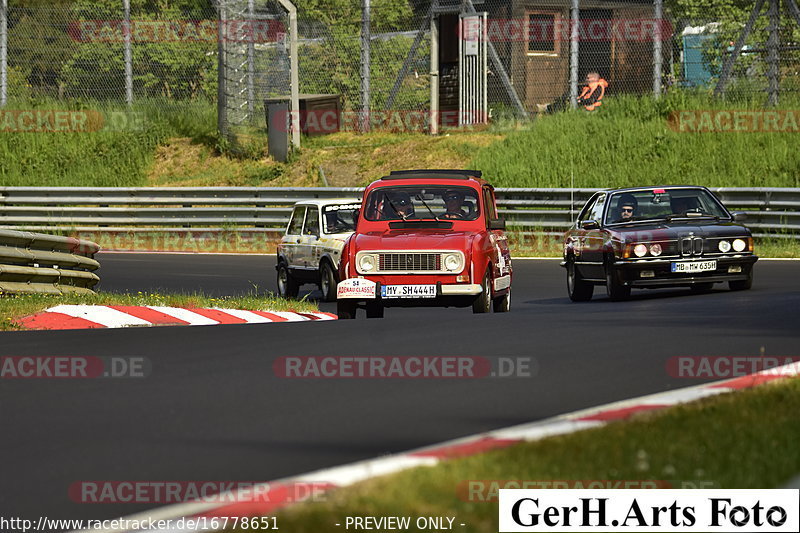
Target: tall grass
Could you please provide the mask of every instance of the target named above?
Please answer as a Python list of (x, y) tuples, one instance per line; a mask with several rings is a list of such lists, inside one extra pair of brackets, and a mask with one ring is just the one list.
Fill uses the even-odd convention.
[[(496, 187), (602, 187), (665, 184), (697, 184), (709, 186), (774, 187), (800, 187), (800, 132), (747, 132), (701, 133), (676, 132), (669, 128), (667, 120), (671, 112), (685, 110), (726, 109), (748, 110), (761, 109), (764, 99), (732, 102), (715, 100), (698, 93), (677, 92), (657, 101), (647, 98), (609, 96), (601, 109), (592, 113), (581, 110), (541, 116), (521, 131), (511, 132), (504, 140), (479, 151), (472, 160), (472, 167), (482, 170)], [(800, 102), (784, 99), (780, 108), (798, 110), (796, 116), (800, 117)]]
[[(110, 186), (125, 187), (145, 185), (146, 170), (153, 160), (156, 147), (170, 137), (190, 137), (195, 142), (211, 144), (216, 142), (215, 105), (207, 102), (185, 102), (166, 105), (162, 101), (139, 101), (129, 108), (124, 105), (87, 101), (64, 101), (44, 99), (11, 102), (4, 110), (88, 110), (100, 112), (105, 119), (104, 127), (98, 131), (84, 132), (31, 132), (25, 133), (0, 131), (0, 186)], [(110, 119), (113, 115), (121, 119), (112, 124)]]

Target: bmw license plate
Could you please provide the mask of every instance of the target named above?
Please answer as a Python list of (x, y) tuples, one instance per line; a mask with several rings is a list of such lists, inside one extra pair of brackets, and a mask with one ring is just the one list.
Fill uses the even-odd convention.
[(381, 294), (382, 298), (432, 298), (436, 297), (436, 285), (381, 285)]
[(675, 262), (671, 263), (671, 271), (674, 273), (696, 273), (716, 270), (717, 266), (717, 260), (711, 260), (709, 261), (681, 262)]

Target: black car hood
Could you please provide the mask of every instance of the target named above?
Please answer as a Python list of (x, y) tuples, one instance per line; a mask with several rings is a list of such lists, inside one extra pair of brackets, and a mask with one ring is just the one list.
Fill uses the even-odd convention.
[[(732, 237), (750, 236), (750, 231), (744, 225), (728, 221), (700, 220), (682, 220), (663, 221), (663, 220), (651, 223), (640, 222), (627, 225), (609, 226), (608, 230), (618, 235), (620, 239), (629, 242), (644, 240), (665, 240), (678, 239), (685, 236), (692, 235), (700, 237)], [(646, 234), (647, 238), (643, 239)]]

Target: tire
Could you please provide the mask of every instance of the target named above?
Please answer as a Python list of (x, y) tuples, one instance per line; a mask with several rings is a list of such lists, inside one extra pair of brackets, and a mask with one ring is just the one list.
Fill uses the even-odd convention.
[(594, 289), (594, 285), (588, 282), (584, 281), (572, 260), (568, 260), (566, 265), (567, 275), (567, 287), (570, 300), (574, 302), (583, 302), (591, 300)]
[(284, 261), (278, 265), (277, 274), (277, 283), (279, 296), (285, 298), (296, 298), (299, 292), (299, 285), (296, 280), (292, 277), (290, 272), (286, 263)]
[(622, 301), (628, 299), (631, 293), (631, 288), (623, 285), (620, 283), (611, 266), (607, 262), (606, 269), (606, 286), (608, 298), (612, 301)]
[(480, 313), (489, 313), (492, 301), (491, 294), (491, 280), (488, 265), (484, 278), (482, 285), (481, 283), (482, 290), (481, 294), (476, 298), (472, 305), (473, 313), (479, 314)]
[(704, 282), (702, 283), (697, 283), (690, 286), (691, 291), (695, 293), (705, 293), (710, 292), (713, 288), (714, 282)]
[(373, 318), (384, 318), (384, 307), (380, 301), (369, 301), (366, 306), (366, 315), (368, 319)]
[(751, 289), (753, 280), (753, 273), (751, 269), (746, 280), (730, 281), (728, 283), (730, 290), (734, 291), (747, 290)]
[(347, 319), (354, 319), (356, 316), (356, 312), (357, 306), (356, 302), (348, 300), (337, 300), (337, 313), (338, 319), (342, 320)]
[(322, 293), (322, 301), (327, 302), (332, 302), (336, 300), (337, 292), (336, 288), (337, 284), (336, 276), (329, 261), (325, 260), (322, 263), (320, 267), (320, 289)]
[(493, 299), (492, 303), (493, 311), (496, 313), (502, 312), (506, 312), (510, 311), (511, 303), (511, 289), (509, 288), (506, 294), (503, 296)]

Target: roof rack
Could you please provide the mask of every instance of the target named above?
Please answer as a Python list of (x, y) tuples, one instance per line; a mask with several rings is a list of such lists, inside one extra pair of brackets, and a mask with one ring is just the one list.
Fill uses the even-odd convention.
[(436, 175), (440, 177), (445, 177), (453, 179), (466, 179), (481, 178), (482, 175), (481, 171), (475, 170), (449, 169), (420, 169), (416, 170), (391, 171), (389, 176), (385, 176), (380, 179), (384, 180), (409, 178), (418, 175)]

